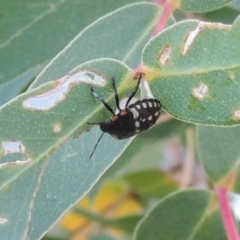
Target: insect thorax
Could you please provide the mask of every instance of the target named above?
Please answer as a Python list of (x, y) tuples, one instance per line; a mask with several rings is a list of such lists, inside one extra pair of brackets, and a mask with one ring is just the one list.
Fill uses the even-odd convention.
[(113, 137), (117, 139), (123, 139), (128, 138), (134, 135), (135, 133), (135, 125), (133, 115), (131, 111), (127, 108), (123, 110), (122, 110), (117, 114), (112, 117), (109, 121), (102, 122), (100, 125), (101, 131), (109, 133)]

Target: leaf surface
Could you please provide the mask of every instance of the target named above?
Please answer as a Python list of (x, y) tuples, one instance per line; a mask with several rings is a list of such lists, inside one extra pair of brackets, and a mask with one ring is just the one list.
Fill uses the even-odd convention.
[(191, 20), (182, 21), (168, 28), (151, 40), (149, 42), (144, 49), (142, 57), (145, 70), (149, 77), (158, 81), (153, 81), (152, 86), (154, 96), (161, 100), (163, 108), (178, 119), (192, 123), (198, 123), (208, 125), (236, 125), (240, 123), (239, 111), (240, 111), (239, 93), (240, 75), (240, 58), (238, 57), (240, 53), (240, 17), (231, 25), (227, 25), (207, 23)]
[(190, 190), (176, 192), (164, 198), (155, 205), (144, 217), (139, 223), (135, 231), (134, 240), (141, 240), (146, 239), (153, 240), (157, 239), (162, 240), (166, 239), (171, 240), (177, 239), (181, 240), (202, 239), (218, 239), (225, 240), (227, 239), (224, 231), (219, 212), (217, 211), (211, 211), (210, 205), (212, 196), (209, 192), (194, 189)]
[[(207, 175), (212, 181), (216, 183), (220, 181), (231, 173), (235, 171), (239, 172), (240, 150), (239, 146), (240, 138), (240, 128), (238, 127), (226, 128), (197, 126), (197, 150), (199, 158), (202, 164)], [(239, 188), (238, 182), (236, 182), (236, 187)]]
[[(45, 95), (50, 99), (52, 93), (57, 93), (66, 82), (63, 77), (69, 70), (78, 65), (81, 60), (76, 58), (80, 52), (75, 52), (71, 59), (75, 60), (68, 66), (69, 60), (64, 55), (64, 62), (61, 58), (61, 66), (53, 61), (44, 73), (46, 74), (38, 84), (46, 83), (41, 86), (27, 92), (0, 108), (0, 146), (1, 164), (0, 205), (5, 207), (0, 211), (0, 216), (6, 218), (6, 223), (1, 226), (0, 235), (7, 239), (14, 239), (16, 235), (21, 239), (27, 238), (32, 239), (39, 239), (62, 215), (68, 209), (87, 193), (101, 176), (124, 150), (132, 139), (120, 141), (114, 140), (106, 134), (97, 149), (91, 160), (88, 159), (100, 134), (99, 128), (95, 127), (88, 133), (89, 126), (85, 123), (106, 120), (111, 116), (98, 100), (91, 95), (89, 85), (80, 81), (76, 84), (68, 84), (69, 90), (59, 97), (59, 101), (53, 101), (53, 106), (50, 106), (50, 102), (43, 102)], [(140, 55), (139, 51), (150, 36), (161, 10), (153, 4), (140, 4), (126, 7), (103, 18), (100, 25), (96, 22), (93, 29), (89, 26), (88, 30), (96, 38), (96, 29), (100, 28), (102, 35), (114, 42), (116, 49), (126, 49), (120, 55), (129, 61)], [(115, 76), (121, 98), (129, 95), (135, 83), (132, 79), (133, 75), (130, 69), (123, 64), (114, 60), (100, 59), (80, 66), (73, 71), (92, 71), (104, 77), (104, 87), (94, 87), (96, 91), (103, 95), (112, 107), (114, 107), (114, 97), (110, 79)], [(125, 20), (120, 25), (125, 29), (131, 29), (131, 36), (128, 35), (124, 41), (110, 34), (120, 23), (122, 15)], [(100, 43), (102, 52), (106, 53), (110, 45)], [(58, 77), (62, 78), (57, 81), (49, 81)], [(112, 21), (117, 15), (119, 21)], [(81, 44), (81, 36), (77, 41)], [(141, 21), (141, 31), (138, 28)], [(70, 78), (72, 73), (64, 78)], [(135, 29), (139, 34), (134, 34)], [(20, 215), (22, 220), (18, 221)]]
[[(77, 34), (94, 21), (105, 14), (132, 2), (136, 2), (136, 0), (122, 0), (118, 1), (106, 0), (81, 0), (77, 1), (73, 0), (61, 1), (51, 0), (46, 2), (26, 0), (20, 2), (16, 0), (10, 1), (0, 0), (1, 10), (1, 19), (0, 30), (1, 34), (0, 45), (1, 67), (0, 72), (0, 105), (8, 101), (19, 93), (25, 85), (26, 80), (28, 83), (33, 80), (44, 66), (51, 59), (69, 43)], [(9, 84), (18, 86), (18, 91), (10, 96), (4, 95), (8, 89)], [(74, 67), (82, 63), (78, 62)], [(25, 81), (20, 81), (23, 77)]]
[(208, 12), (221, 8), (225, 5), (233, 1), (229, 0), (210, 0), (212, 1), (204, 0), (200, 1), (188, 0), (180, 0), (180, 8), (186, 11), (197, 12)]

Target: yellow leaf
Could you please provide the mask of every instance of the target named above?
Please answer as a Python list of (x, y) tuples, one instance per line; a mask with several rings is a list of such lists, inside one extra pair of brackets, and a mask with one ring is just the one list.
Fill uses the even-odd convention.
[[(71, 232), (84, 227), (86, 225), (90, 223), (88, 219), (76, 213), (71, 212), (67, 212), (63, 217), (60, 224), (65, 229)], [(82, 199), (78, 204), (80, 206), (88, 209), (89, 207), (90, 209), (91, 205), (90, 201), (88, 197), (86, 197)]]
[(131, 196), (130, 195), (120, 204), (119, 204), (115, 211), (115, 217), (122, 217), (124, 216), (136, 214), (141, 212), (142, 211), (142, 207), (140, 203), (135, 199)]
[(94, 201), (94, 205), (97, 212), (103, 213), (107, 211), (120, 201), (122, 198), (127, 192), (127, 186), (121, 182), (107, 182), (99, 192)]

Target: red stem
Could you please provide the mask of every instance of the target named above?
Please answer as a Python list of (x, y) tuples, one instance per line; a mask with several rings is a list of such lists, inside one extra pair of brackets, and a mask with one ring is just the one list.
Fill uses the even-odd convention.
[(220, 208), (221, 213), (224, 226), (228, 240), (240, 240), (236, 226), (233, 216), (229, 202), (226, 188), (219, 186), (217, 186), (216, 189), (218, 197)]
[(158, 4), (159, 5), (163, 5), (164, 4), (166, 0), (152, 0), (152, 2)]
[(172, 2), (173, 1), (163, 0), (152, 0), (152, 2), (155, 2), (157, 4), (162, 5), (163, 11), (160, 18), (158, 23), (154, 31), (153, 36), (154, 36), (160, 32), (164, 29), (170, 17), (170, 16), (176, 7)]

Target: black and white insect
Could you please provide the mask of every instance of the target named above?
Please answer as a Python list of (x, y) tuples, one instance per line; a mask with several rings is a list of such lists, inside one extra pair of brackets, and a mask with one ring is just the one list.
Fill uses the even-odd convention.
[(130, 103), (133, 98), (137, 92), (139, 88), (140, 83), (142, 76), (140, 73), (136, 87), (130, 95), (127, 100), (124, 108), (120, 108), (119, 100), (119, 96), (117, 90), (114, 77), (112, 80), (112, 85), (115, 96), (115, 100), (118, 113), (115, 113), (105, 100), (96, 93), (91, 85), (90, 86), (91, 92), (93, 96), (103, 103), (104, 106), (112, 113), (112, 117), (108, 120), (102, 122), (96, 123), (87, 123), (93, 125), (99, 125), (103, 133), (102, 133), (94, 147), (94, 148), (89, 158), (90, 159), (95, 151), (98, 144), (105, 133), (109, 134), (116, 139), (125, 139), (133, 136), (139, 133), (148, 129), (155, 124), (160, 115), (161, 105), (160, 101), (154, 98), (148, 98), (134, 102), (135, 103)]

